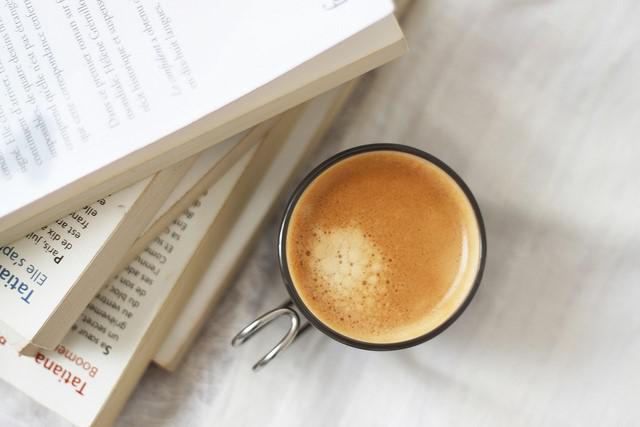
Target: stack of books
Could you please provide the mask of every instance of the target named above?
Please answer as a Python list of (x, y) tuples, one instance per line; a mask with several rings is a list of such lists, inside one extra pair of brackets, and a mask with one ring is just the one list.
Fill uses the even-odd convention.
[(170, 2), (139, 0), (122, 3), (64, 1), (12, 4), (0, 10), (0, 183), (2, 190), (0, 217), (0, 378), (76, 425), (111, 425), (150, 362), (174, 370), (244, 259), (254, 237), (309, 153), (338, 113), (360, 75), (401, 55), (407, 49), (390, 0), (338, 0), (254, 2)]

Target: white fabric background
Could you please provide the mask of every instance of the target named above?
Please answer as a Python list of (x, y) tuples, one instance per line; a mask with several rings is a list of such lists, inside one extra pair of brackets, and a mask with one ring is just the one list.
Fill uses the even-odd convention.
[[(640, 3), (633, 1), (527, 1), (417, 0), (404, 24), (411, 50), (404, 58), (368, 76), (311, 163), (315, 163), (343, 148), (376, 141), (400, 142), (423, 148), (448, 162), (465, 179), (476, 194), (486, 222), (489, 252), (485, 277), (476, 298), (465, 313), (446, 333), (414, 349), (390, 353), (364, 352), (339, 345), (316, 331), (310, 332), (260, 374), (252, 374), (249, 367), (273, 342), (275, 331), (262, 333), (240, 350), (228, 346), (232, 334), (247, 321), (284, 299), (275, 261), (275, 220), (261, 239), (242, 273), (215, 313), (182, 367), (173, 375), (151, 367), (119, 420), (119, 426), (211, 425), (228, 426), (366, 425), (595, 426), (640, 424), (638, 392), (640, 388), (640, 234)], [(0, 425), (65, 425), (62, 420), (1, 383)]]

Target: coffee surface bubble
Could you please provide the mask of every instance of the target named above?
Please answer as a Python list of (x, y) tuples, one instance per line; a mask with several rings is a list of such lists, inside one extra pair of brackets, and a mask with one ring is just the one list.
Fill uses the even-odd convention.
[(336, 332), (356, 340), (373, 343), (393, 343), (405, 341), (425, 334), (445, 322), (462, 303), (472, 287), (479, 264), (480, 246), (478, 226), (473, 209), (466, 196), (454, 180), (437, 166), (418, 156), (396, 151), (374, 151), (354, 155), (334, 164), (319, 175), (304, 191), (292, 212), (286, 236), (286, 251), (287, 263), (294, 287), (307, 308), (321, 321)]

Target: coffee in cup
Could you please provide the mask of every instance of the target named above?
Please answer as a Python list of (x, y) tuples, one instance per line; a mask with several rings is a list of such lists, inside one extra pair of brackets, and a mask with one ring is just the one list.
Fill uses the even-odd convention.
[(307, 178), (290, 204), (281, 233), (281, 263), (290, 293), (305, 315), (324, 331), (344, 342), (358, 346), (394, 346), (400, 343), (410, 343), (437, 333), (453, 321), (467, 304), (478, 283), (484, 257), (484, 233), (477, 205), (463, 181), (442, 162), (418, 150), (402, 146), (382, 145), (361, 147), (319, 168)]

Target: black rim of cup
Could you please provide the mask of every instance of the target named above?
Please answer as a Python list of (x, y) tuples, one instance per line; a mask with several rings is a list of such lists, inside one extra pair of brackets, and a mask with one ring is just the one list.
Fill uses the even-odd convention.
[[(338, 153), (321, 163), (305, 176), (295, 189), (287, 204), (279, 231), (278, 244), (279, 264), (286, 288), (292, 300), (297, 307), (313, 326), (328, 336), (344, 344), (361, 349), (382, 351), (387, 350), (396, 350), (415, 346), (433, 338), (441, 333), (451, 325), (462, 313), (467, 307), (473, 298), (480, 284), (484, 269), (486, 257), (486, 239), (483, 219), (478, 205), (472, 193), (461, 177), (456, 174), (449, 166), (434, 156), (416, 148), (400, 144), (380, 143), (357, 146)], [(351, 156), (373, 151), (395, 151), (411, 154), (422, 158), (437, 166), (451, 177), (464, 192), (474, 211), (480, 235), (480, 259), (477, 273), (473, 284), (467, 296), (460, 306), (453, 312), (447, 320), (434, 329), (424, 334), (408, 340), (392, 343), (374, 343), (357, 340), (341, 334), (332, 329), (316, 317), (301, 299), (293, 283), (289, 270), (286, 255), (286, 239), (290, 218), (298, 201), (306, 189), (320, 174), (333, 165)]]

